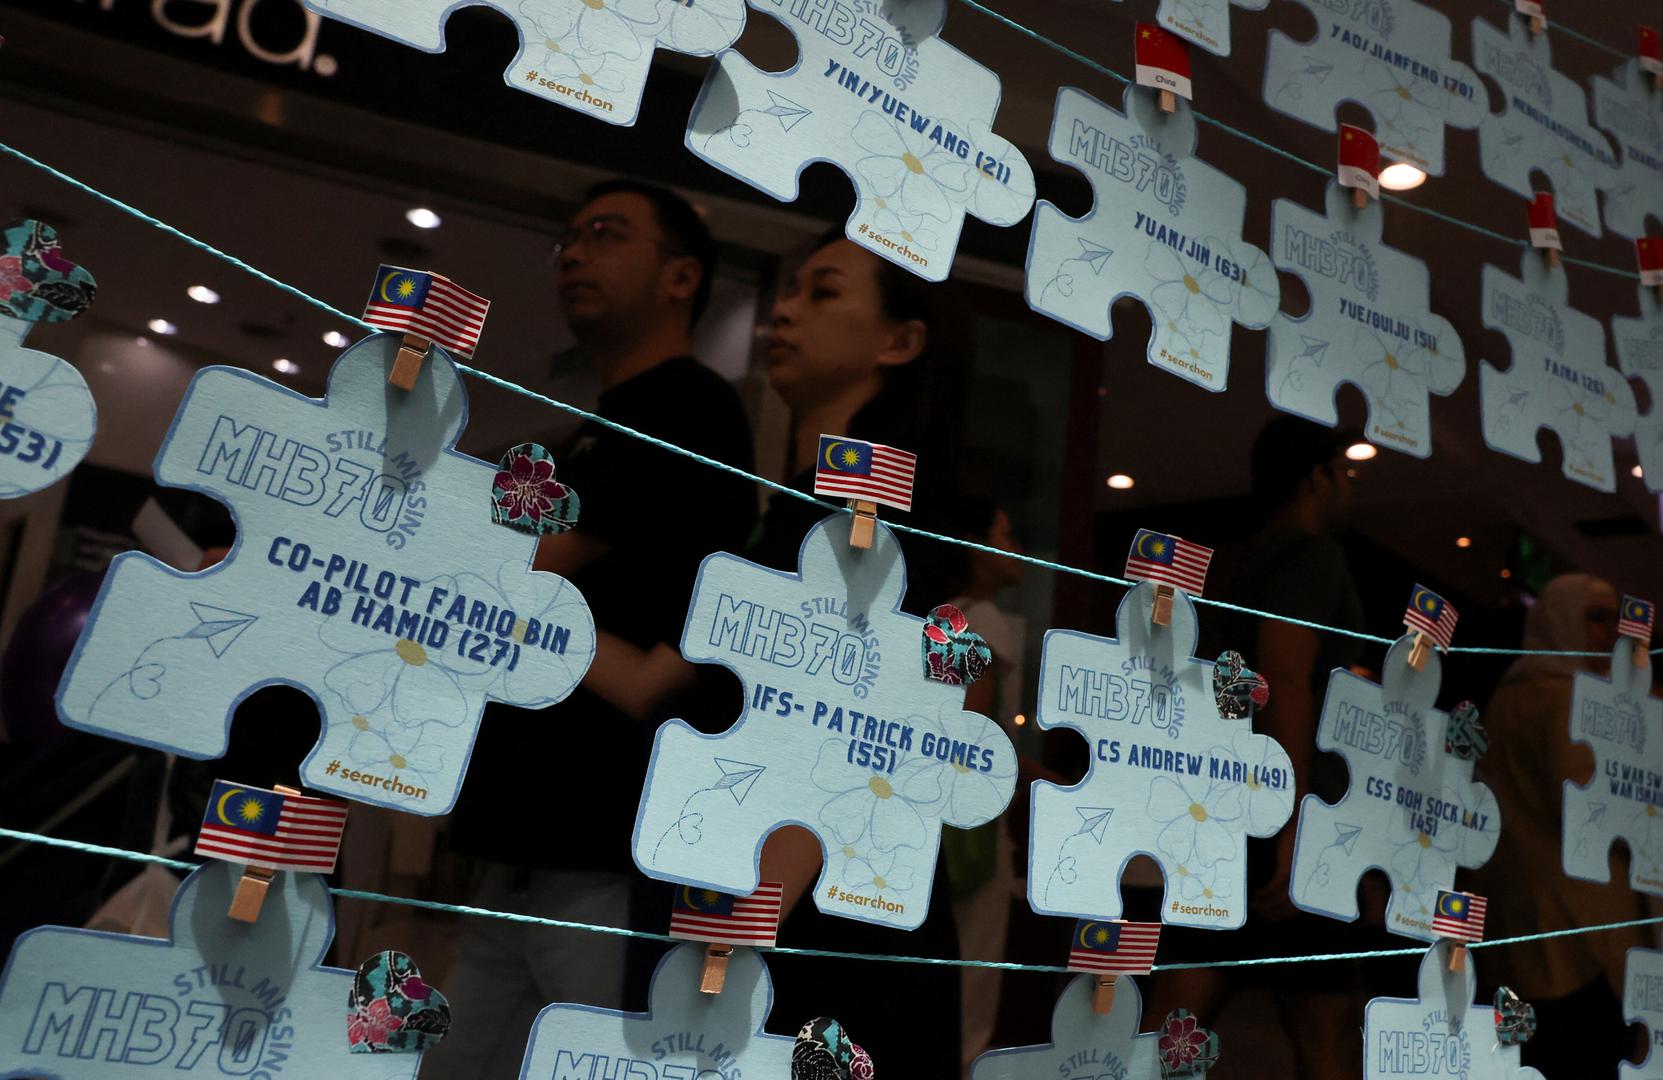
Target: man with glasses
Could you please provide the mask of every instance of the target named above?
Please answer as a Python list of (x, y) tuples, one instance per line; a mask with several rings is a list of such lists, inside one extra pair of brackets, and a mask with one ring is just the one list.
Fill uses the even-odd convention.
[[(578, 528), (540, 541), (535, 567), (562, 574), (580, 588), (594, 614), (598, 643), (590, 674), (569, 700), (541, 711), (488, 707), (452, 825), (454, 849), (479, 861), (472, 903), (489, 908), (588, 923), (626, 925), (638, 874), (631, 860), (631, 833), (654, 730), (671, 713), (663, 699), (688, 678), (677, 647), (698, 564), (712, 550), (741, 551), (757, 517), (756, 492), (742, 480), (590, 421), (555, 456), (558, 478), (582, 499)], [(555, 291), (562, 313), (600, 379), (599, 416), (749, 471), (753, 454), (748, 422), (734, 388), (691, 356), (693, 327), (709, 303), (715, 262), (715, 241), (694, 207), (667, 189), (616, 179), (595, 186), (554, 247)], [(430, 1056), (422, 1077), (516, 1078), (535, 1015), (555, 1000), (621, 1008), (627, 940), (616, 936), (466, 918), (445, 988), (453, 1004), (456, 1028)], [(644, 918), (660, 931), (667, 907)]]

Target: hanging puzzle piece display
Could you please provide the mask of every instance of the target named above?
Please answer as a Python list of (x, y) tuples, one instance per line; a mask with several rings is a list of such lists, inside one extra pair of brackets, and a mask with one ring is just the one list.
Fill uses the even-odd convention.
[(1646, 234), (1645, 221), (1647, 216), (1663, 219), (1663, 116), (1659, 112), (1650, 76), (1638, 70), (1635, 60), (1617, 66), (1609, 78), (1596, 76), (1592, 79), (1595, 123), (1613, 134), (1624, 152), (1604, 199), (1604, 224), (1615, 233), (1634, 240)]
[(699, 992), (706, 948), (691, 944), (674, 947), (660, 959), (652, 978), (648, 1012), (633, 1013), (573, 1004), (552, 1004), (543, 1009), (535, 1021), (520, 1075), (527, 1078), (567, 1077), (600, 1080), (605, 1077), (674, 1080), (747, 1076), (765, 1078), (789, 1078), (794, 1038), (763, 1032), (772, 1004), (772, 982), (761, 956), (749, 948), (735, 948), (728, 962), (724, 988), (718, 995)]
[[(250, 925), (226, 917), (236, 883), (236, 867), (210, 862), (191, 873), (179, 887), (170, 912), (171, 937), (165, 940), (59, 927), (36, 928), (18, 937), (0, 979), (0, 1077), (64, 1080), (112, 1080), (167, 1075), (328, 1077), (332, 1080), (415, 1080), (420, 1053), (385, 1056), (354, 1053), (349, 1038), (347, 1003), (355, 972), (321, 966), (335, 931), (331, 900), (321, 876), (283, 872), (273, 883), (259, 921)], [(374, 1021), (385, 1030), (393, 1025), (377, 1011)]]
[(1268, 325), (1280, 301), (1280, 284), (1266, 254), (1241, 238), (1246, 192), (1240, 183), (1193, 155), (1196, 138), (1195, 119), (1187, 102), (1179, 100), (1176, 113), (1162, 113), (1154, 90), (1127, 86), (1124, 115), (1078, 89), (1060, 88), (1050, 136), (1052, 158), (1082, 171), (1094, 189), (1094, 208), (1075, 219), (1045, 199), (1036, 208), (1026, 267), (1026, 297), (1033, 309), (1103, 341), (1112, 337), (1110, 307), (1123, 295), (1142, 300), (1152, 319), (1149, 362), (1212, 391), (1226, 387), (1232, 321), (1257, 330)]
[(1345, 189), (1330, 183), (1325, 195), (1326, 217), (1318, 215), (1290, 200), (1276, 200), (1272, 210), (1273, 260), (1277, 268), (1298, 275), (1310, 293), (1310, 310), (1298, 319), (1279, 312), (1271, 323), (1267, 353), (1266, 393), (1276, 407), (1331, 426), (1338, 424), (1336, 396), (1342, 382), (1358, 387), (1367, 398), (1368, 420), (1364, 431), (1371, 442), (1425, 459), (1432, 451), (1428, 394), (1452, 394), (1465, 375), (1464, 349), (1452, 323), (1429, 310), (1429, 276), (1424, 262), (1382, 243), (1383, 207), (1376, 199), (1357, 209)]
[(1138, 1033), (1142, 1002), (1136, 981), (1128, 975), (1116, 978), (1112, 1009), (1103, 1015), (1094, 1012), (1093, 999), (1098, 976), (1079, 976), (1069, 981), (1053, 1010), (1050, 1044), (993, 1050), (979, 1056), (971, 1066), (970, 1080), (1053, 1080), (1057, 1078), (1140, 1080), (1203, 1076), (1219, 1056), (1218, 1037), (1195, 1022), (1195, 1018), (1178, 1009), (1158, 1031)]
[(1632, 948), (1627, 950), (1624, 981), (1623, 1018), (1627, 1024), (1644, 1024), (1647, 1029), (1647, 1054), (1639, 1065), (1622, 1062), (1620, 1069), (1621, 1080), (1663, 1080), (1663, 1054), (1655, 1049), (1663, 1039), (1663, 950)]
[(1433, 705), (1441, 680), (1442, 654), (1433, 649), (1419, 672), (1408, 663), (1414, 635), (1405, 635), (1388, 650), (1381, 685), (1339, 668), (1331, 673), (1317, 732), (1317, 748), (1345, 757), (1350, 785), (1341, 801), (1329, 805), (1313, 792), (1302, 799), (1289, 894), (1300, 909), (1347, 921), (1358, 919), (1357, 885), (1363, 873), (1374, 868), (1386, 872), (1392, 890), (1384, 925), (1392, 933), (1428, 941), (1438, 937), (1432, 925), (1440, 890), (1453, 890), (1456, 868), (1482, 866), (1494, 851), (1501, 827), (1498, 803), (1488, 787), (1473, 781), (1474, 761), (1448, 745), (1449, 717)]
[(1410, 1075), (1458, 1080), (1544, 1080), (1537, 1070), (1519, 1065), (1519, 1046), (1502, 1044), (1497, 1031), (1495, 1010), (1488, 1004), (1476, 1004), (1476, 967), (1470, 955), (1458, 971), (1449, 970), (1450, 942), (1440, 942), (1428, 949), (1419, 966), (1418, 999), (1373, 998), (1365, 1008), (1363, 1080), (1385, 1080)]
[(845, 224), (847, 238), (930, 281), (948, 276), (966, 213), (999, 227), (1016, 224), (1030, 211), (1035, 191), (1031, 168), (1013, 144), (990, 130), (1000, 98), (999, 76), (938, 37), (946, 16), (946, 0), (888, 0), (884, 3), (809, 5), (750, 0), (751, 6), (785, 24), (800, 48), (796, 64), (780, 74), (759, 70), (736, 51), (725, 51), (711, 68), (691, 114), (685, 145), (708, 163), (782, 201), (795, 201), (802, 169), (823, 160), (839, 167), (854, 185), (858, 203)]
[(1270, 107), (1323, 130), (1336, 131), (1338, 106), (1349, 101), (1362, 105), (1374, 118), (1374, 132), (1383, 155), (1439, 177), (1444, 172), (1445, 127), (1475, 128), (1488, 112), (1488, 95), (1474, 71), (1451, 56), (1451, 27), (1448, 18), (1433, 8), (1407, 0), (1384, 3), (1333, 3), (1328, 0), (1300, 0), (1317, 24), (1316, 36), (1308, 42), (1298, 41), (1277, 30), (1270, 33), (1262, 96)]
[(1655, 288), (1642, 285), (1638, 290), (1639, 317), (1615, 316), (1611, 318), (1611, 331), (1620, 369), (1625, 376), (1640, 379), (1645, 386), (1651, 403), (1647, 414), (1636, 416), (1633, 427), (1634, 443), (1646, 486), (1651, 491), (1663, 491), (1663, 306)]
[(1563, 267), (1549, 267), (1537, 252), (1524, 251), (1518, 279), (1487, 263), (1483, 269), (1483, 324), (1506, 335), (1511, 351), (1511, 366), (1504, 372), (1487, 362), (1479, 364), (1483, 437), (1491, 448), (1532, 463), (1541, 462), (1536, 433), (1544, 427), (1555, 432), (1563, 452), (1563, 476), (1610, 493), (1616, 489), (1611, 438), (1630, 435), (1635, 429), (1636, 405), (1632, 389), (1620, 373), (1605, 363), (1605, 331), (1600, 321), (1567, 306), (1568, 281)]
[(1472, 31), (1475, 67), (1501, 84), (1505, 108), (1498, 114), (1486, 114), (1479, 128), (1480, 162), (1486, 177), (1528, 199), (1533, 195), (1532, 170), (1539, 170), (1548, 177), (1554, 193), (1558, 218), (1597, 238), (1602, 234), (1595, 193), (1614, 184), (1616, 161), (1605, 135), (1590, 125), (1584, 88), (1552, 67), (1549, 34), (1530, 34), (1523, 19), (1510, 18), (1506, 35), (1481, 17), (1474, 20)]
[(758, 862), (765, 837), (782, 824), (800, 824), (818, 836), (825, 858), (812, 898), (827, 913), (911, 930), (922, 924), (929, 906), (942, 824), (968, 829), (992, 820), (1008, 806), (1018, 770), (1013, 745), (997, 723), (962, 708), (966, 688), (929, 679), (916, 660), (924, 621), (898, 610), (906, 586), (904, 560), (894, 534), (879, 522), (870, 550), (850, 546), (851, 514), (836, 514), (813, 526), (801, 544), (798, 573), (775, 571), (723, 552), (706, 557), (697, 578), (681, 644), (686, 659), (724, 665), (740, 676), (748, 707), (734, 726), (719, 735), (702, 735), (680, 719), (667, 722), (657, 732), (634, 831), (633, 859), (648, 876), (737, 895), (749, 895), (759, 886)]
[(1040, 729), (1072, 728), (1088, 739), (1092, 764), (1084, 780), (1070, 788), (1043, 780), (1033, 785), (1028, 901), (1037, 913), (1114, 919), (1122, 913), (1119, 877), (1133, 854), (1154, 858), (1166, 876), (1162, 921), (1217, 930), (1242, 926), (1247, 913), (1245, 838), (1270, 836), (1286, 823), (1293, 809), (1294, 780), (1288, 755), (1273, 738), (1253, 732), (1250, 720), (1223, 720), (1212, 685), (1213, 665), (1193, 658), (1198, 631), (1194, 605), (1182, 589), (1173, 598), (1170, 627), (1156, 627), (1151, 619), (1157, 586), (1146, 581), (1126, 593), (1117, 612), (1117, 639), (1053, 629), (1045, 635), (1036, 719)]
[(1246, 10), (1259, 11), (1268, 6), (1270, 0), (1161, 0), (1156, 13), (1156, 21), (1165, 28), (1216, 55), (1229, 56), (1231, 51), (1230, 9), (1232, 5)]
[(0, 498), (15, 498), (48, 488), (77, 467), (91, 446), (96, 422), (96, 404), (76, 368), (54, 355), (22, 347), (33, 324), (67, 321), (87, 311), (97, 291), (92, 274), (63, 256), (55, 230), (41, 222), (29, 220), (9, 225), (0, 237), (0, 321)]
[(322, 711), (322, 737), (299, 771), (307, 787), (429, 816), (450, 812), (459, 791), (486, 700), (539, 709), (565, 698), (587, 669), (595, 647), (592, 619), (581, 594), (560, 576), (529, 570), (536, 539), (495, 525), (485, 499), (497, 469), (453, 449), (467, 419), (466, 395), (456, 369), (442, 349), (429, 350), (414, 390), (403, 392), (386, 383), (401, 337), (376, 333), (343, 352), (331, 370), (327, 398), (309, 399), (240, 369), (211, 366), (194, 376), (155, 462), (158, 482), (211, 495), (230, 507), (238, 528), (236, 545), (225, 562), (201, 573), (182, 573), (138, 552), (116, 556), (58, 690), (58, 713), (66, 725), (201, 759), (224, 754), (236, 705), (261, 686), (282, 682), (309, 692)]
[[(661, 49), (698, 56), (712, 56), (736, 40), (745, 24), (745, 0), (629, 0), (472, 0), (509, 18), (518, 32), (521, 47), (503, 75), (508, 85), (613, 124), (632, 125), (636, 120), (655, 49)], [(445, 51), (445, 23), (452, 11), (464, 5), (456, 0), (303, 0), (309, 10), (430, 53)]]
[(1652, 668), (1633, 664), (1635, 638), (1619, 637), (1612, 655), (1610, 677), (1580, 670), (1574, 679), (1569, 724), (1571, 741), (1589, 746), (1595, 756), (1595, 769), (1589, 785), (1564, 782), (1562, 845), (1564, 870), (1570, 878), (1598, 882), (1610, 881), (1609, 854), (1614, 841), (1623, 840), (1629, 849), (1630, 885), (1635, 890), (1663, 897), (1663, 754), (1663, 700), (1651, 695)]

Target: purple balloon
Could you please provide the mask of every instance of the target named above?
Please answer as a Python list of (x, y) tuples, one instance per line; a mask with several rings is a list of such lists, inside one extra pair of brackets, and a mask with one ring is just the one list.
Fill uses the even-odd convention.
[(96, 600), (105, 573), (79, 573), (63, 579), (46, 589), (22, 615), (0, 660), (0, 721), (13, 744), (22, 751), (37, 749), (62, 736), (66, 730), (58, 722), (54, 700), (57, 686)]

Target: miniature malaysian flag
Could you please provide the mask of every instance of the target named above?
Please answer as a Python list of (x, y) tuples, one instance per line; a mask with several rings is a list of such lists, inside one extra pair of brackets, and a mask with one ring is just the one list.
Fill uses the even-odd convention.
[(1620, 609), (1618, 628), (1618, 634), (1636, 638), (1645, 648), (1650, 646), (1654, 622), (1654, 605), (1647, 601), (1624, 595)]
[(756, 892), (744, 897), (736, 897), (713, 890), (690, 886), (681, 887), (676, 894), (669, 932), (671, 937), (720, 944), (772, 947), (775, 943), (782, 906), (783, 886), (780, 882), (762, 882)]
[(1426, 634), (1440, 648), (1448, 650), (1458, 618), (1456, 610), (1445, 599), (1423, 586), (1417, 584), (1412, 591), (1411, 599), (1404, 616), (1404, 623), (1409, 629)]
[(215, 780), (195, 848), (196, 854), (257, 867), (305, 872), (328, 873), (334, 869), (349, 808), (343, 802), (238, 785), (227, 781)]
[(1193, 595), (1201, 595), (1213, 550), (1177, 537), (1141, 528), (1135, 536), (1126, 565), (1126, 574), (1129, 578), (1173, 585)]
[(1146, 974), (1151, 971), (1158, 945), (1162, 924), (1081, 919), (1077, 921), (1067, 967), (1071, 971), (1099, 974)]
[(465, 359), (472, 357), (482, 332), (491, 302), (461, 288), (441, 275), (382, 264), (378, 271), (374, 289), (365, 309), (363, 321), (379, 328), (426, 338)]
[(1440, 936), (1461, 941), (1480, 941), (1483, 937), (1487, 901), (1485, 897), (1474, 894), (1444, 890), (1439, 890), (1432, 923), (1432, 930)]
[(910, 512), (917, 455), (888, 446), (822, 434), (820, 439), (813, 492), (851, 500), (869, 501)]

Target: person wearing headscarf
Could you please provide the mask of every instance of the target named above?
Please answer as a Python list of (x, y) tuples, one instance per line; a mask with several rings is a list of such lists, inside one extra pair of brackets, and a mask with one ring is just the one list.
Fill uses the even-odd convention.
[[(1489, 786), (1498, 800), (1503, 824), (1494, 856), (1467, 879), (1470, 887), (1487, 898), (1486, 938), (1500, 938), (1646, 917), (1644, 901), (1629, 887), (1627, 851), (1617, 853), (1608, 884), (1569, 879), (1562, 866), (1562, 792), (1565, 781), (1587, 784), (1595, 769), (1591, 748), (1570, 740), (1573, 683), (1581, 673), (1607, 674), (1610, 658), (1526, 654), (1509, 666), (1483, 715), (1490, 746), (1477, 767), (1477, 778)], [(1600, 1080), (1617, 1077), (1618, 1064), (1635, 1044), (1621, 1017), (1627, 948), (1651, 945), (1651, 933), (1643, 927), (1518, 943), (1483, 952), (1483, 977), (1504, 984), (1537, 1009), (1538, 1033), (1523, 1046), (1522, 1061), (1548, 1075)], [(1526, 617), (1522, 646), (1533, 651), (1610, 653), (1616, 639), (1618, 597), (1608, 582), (1577, 572), (1554, 578), (1542, 591)]]

